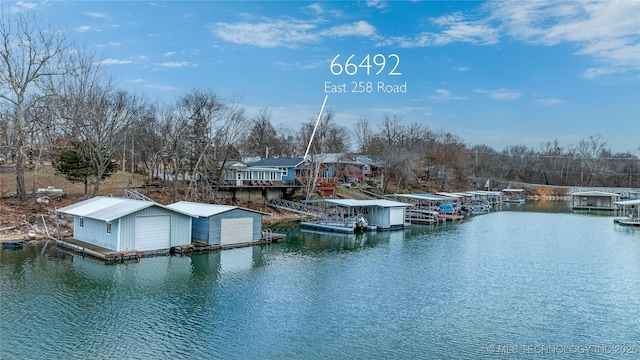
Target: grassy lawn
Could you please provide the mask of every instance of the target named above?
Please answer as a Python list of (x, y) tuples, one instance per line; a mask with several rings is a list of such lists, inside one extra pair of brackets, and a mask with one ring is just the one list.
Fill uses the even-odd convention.
[[(50, 164), (44, 164), (35, 169), (30, 169), (25, 172), (25, 185), (28, 192), (35, 191), (39, 188), (46, 188), (50, 186), (63, 190), (69, 196), (75, 197), (84, 195), (84, 183), (72, 183), (66, 180), (64, 176), (55, 174), (55, 171)], [(144, 181), (145, 177), (139, 174), (133, 175), (129, 172), (118, 171), (101, 183), (98, 195), (107, 195), (122, 196), (124, 188), (134, 186), (144, 185)], [(0, 197), (5, 197), (16, 193), (16, 180), (15, 169), (12, 164), (5, 164), (0, 167)], [(93, 191), (93, 184), (89, 183), (87, 191), (90, 196)]]

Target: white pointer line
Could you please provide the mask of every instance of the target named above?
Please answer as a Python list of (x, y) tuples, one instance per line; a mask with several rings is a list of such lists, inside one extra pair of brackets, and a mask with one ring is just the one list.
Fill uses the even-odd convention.
[(310, 139), (303, 159), (306, 160), (315, 134), (320, 120), (325, 106), (328, 98), (328, 94), (326, 94), (321, 108)]

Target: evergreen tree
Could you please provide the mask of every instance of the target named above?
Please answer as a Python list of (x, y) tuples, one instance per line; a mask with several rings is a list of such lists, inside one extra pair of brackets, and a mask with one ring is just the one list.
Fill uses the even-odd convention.
[[(85, 196), (87, 193), (89, 178), (96, 176), (97, 171), (90, 161), (84, 156), (80, 150), (82, 147), (76, 144), (74, 149), (67, 150), (61, 153), (58, 161), (55, 165), (56, 172), (59, 174), (64, 175), (67, 180), (74, 183), (84, 182), (84, 192)], [(106, 170), (101, 178), (95, 180), (98, 181), (103, 180), (111, 176), (117, 169), (116, 163), (109, 159), (106, 165)]]

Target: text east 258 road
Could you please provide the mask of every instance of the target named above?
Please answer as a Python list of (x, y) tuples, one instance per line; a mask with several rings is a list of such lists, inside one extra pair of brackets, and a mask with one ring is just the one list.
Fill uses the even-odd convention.
[(333, 83), (327, 80), (324, 84), (324, 92), (328, 94), (345, 93), (407, 93), (407, 82), (392, 84), (386, 83), (382, 81), (373, 82), (371, 81), (357, 81), (338, 83)]

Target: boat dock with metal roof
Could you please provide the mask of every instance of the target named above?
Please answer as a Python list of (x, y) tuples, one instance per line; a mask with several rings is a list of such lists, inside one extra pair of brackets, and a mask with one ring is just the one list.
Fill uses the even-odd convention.
[[(311, 203), (318, 207), (324, 209), (324, 215), (321, 220), (304, 222), (300, 222), (302, 228), (324, 231), (337, 232), (374, 231), (401, 229), (411, 225), (405, 221), (405, 210), (410, 204), (383, 199), (362, 200), (344, 199), (323, 199), (305, 201), (302, 203)], [(366, 225), (363, 226), (362, 218), (366, 221)]]
[(614, 219), (614, 223), (624, 226), (640, 226), (640, 199), (629, 199), (625, 200), (615, 201), (614, 204), (616, 208), (615, 212), (617, 217)]

